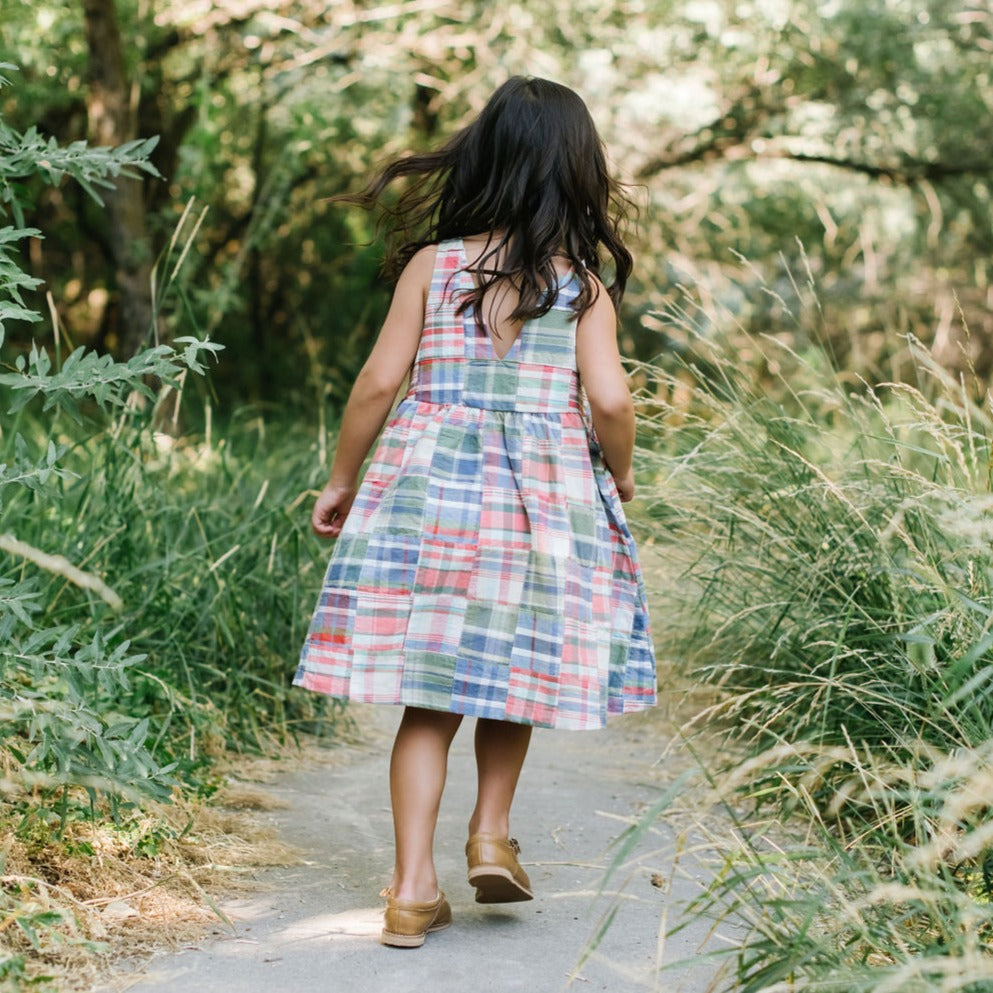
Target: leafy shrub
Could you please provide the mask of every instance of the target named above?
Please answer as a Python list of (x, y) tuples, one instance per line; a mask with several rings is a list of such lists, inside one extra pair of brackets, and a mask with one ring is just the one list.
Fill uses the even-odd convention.
[[(321, 710), (301, 693), (288, 704), (289, 647), (298, 642), (317, 578), (305, 589), (300, 582), (318, 561), (314, 542), (302, 542), (298, 499), (318, 468), (312, 442), (281, 433), (277, 450), (266, 452), (264, 424), (233, 428), (244, 441), (189, 443), (155, 428), (176, 424), (188, 374), (201, 374), (220, 346), (186, 336), (146, 349), (124, 363), (79, 347), (61, 360), (57, 333), (52, 354), (38, 341), (12, 357), (0, 352), (0, 404), (7, 413), (0, 431), (0, 747), (7, 775), (19, 783), (167, 797), (176, 783), (196, 784), (194, 770), (226, 746), (259, 747), (270, 729), (285, 734), (294, 715), (304, 721)], [(20, 135), (0, 121), (0, 199), (18, 226), (0, 229), (0, 349), (4, 349), (3, 319), (41, 320), (25, 306), (22, 291), (38, 283), (21, 269), (15, 247), (38, 232), (25, 226), (21, 181), (34, 176), (55, 184), (68, 175), (96, 197), (99, 188), (148, 165), (153, 140), (132, 142), (120, 149), (93, 149), (80, 142), (62, 150), (33, 130)], [(182, 261), (189, 247), (171, 244)], [(162, 260), (175, 276), (178, 263)]]
[[(33, 130), (20, 135), (0, 121), (0, 210), (12, 214), (15, 224), (0, 228), (0, 552), (0, 828), (42, 868), (57, 849), (61, 862), (92, 859), (96, 848), (71, 829), (74, 821), (103, 819), (110, 830), (126, 836), (137, 822), (151, 822), (128, 852), (132, 859), (152, 858), (176, 829), (138, 815), (142, 804), (186, 794), (208, 795), (217, 785), (210, 765), (228, 749), (262, 749), (335, 716), (337, 710), (318, 697), (289, 689), (297, 649), (319, 582), (324, 551), (305, 531), (301, 504), (316, 479), (327, 444), (286, 426), (270, 430), (261, 419), (233, 416), (222, 437), (215, 437), (209, 405), (203, 437), (177, 437), (180, 411), (219, 345), (187, 336), (146, 349), (125, 363), (80, 347), (62, 358), (58, 329), (50, 350), (40, 338), (18, 351), (5, 342), (3, 320), (41, 321), (22, 295), (39, 284), (21, 268), (16, 247), (39, 232), (25, 225), (22, 181), (37, 178), (56, 184), (69, 176), (96, 197), (100, 187), (147, 164), (154, 140), (134, 142), (120, 149), (92, 149), (80, 142), (62, 150)], [(0, 866), (0, 988), (51, 988), (42, 972), (64, 948), (97, 948), (78, 919), (70, 890), (21, 873), (5, 874), (6, 843)], [(171, 274), (159, 291), (167, 295), (189, 247), (174, 240), (159, 265)]]

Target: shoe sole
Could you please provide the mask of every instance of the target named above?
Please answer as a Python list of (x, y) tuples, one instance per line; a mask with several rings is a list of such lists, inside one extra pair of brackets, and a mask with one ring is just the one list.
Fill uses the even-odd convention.
[(511, 871), (498, 866), (478, 866), (468, 872), (468, 880), (477, 890), (475, 899), (477, 903), (489, 904), (531, 901), (534, 893), (516, 881)]
[(419, 947), (424, 944), (427, 933), (435, 932), (448, 928), (451, 924), (451, 920), (441, 923), (433, 924), (427, 928), (426, 932), (410, 935), (403, 934), (382, 930), (380, 938), (380, 944), (396, 947)]

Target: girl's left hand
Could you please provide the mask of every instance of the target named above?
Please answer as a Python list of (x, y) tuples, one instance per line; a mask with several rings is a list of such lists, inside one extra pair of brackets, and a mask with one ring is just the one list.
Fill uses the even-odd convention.
[(329, 483), (320, 493), (315, 503), (312, 515), (312, 528), (319, 537), (330, 538), (338, 537), (356, 495), (356, 486), (333, 485)]
[(614, 479), (620, 500), (623, 504), (629, 502), (634, 498), (635, 484), (633, 469), (630, 469), (624, 477), (614, 477)]

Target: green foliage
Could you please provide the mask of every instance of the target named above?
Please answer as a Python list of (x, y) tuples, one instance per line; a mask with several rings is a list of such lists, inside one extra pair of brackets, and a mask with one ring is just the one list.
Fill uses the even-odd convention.
[[(156, 409), (137, 410), (133, 398), (147, 391), (146, 376), (173, 382), (181, 369), (195, 369), (206, 343), (186, 342), (182, 352), (161, 345), (121, 364), (102, 357), (94, 364), (77, 351), (57, 370), (37, 348), (23, 370), (2, 376), (0, 398), (20, 412), (33, 400), (17, 434), (5, 433), (0, 455), (9, 454), (0, 472), (0, 532), (14, 524), (5, 551), (42, 566), (40, 574), (8, 559), (6, 577), (0, 576), (0, 631), (5, 635), (0, 678), (4, 719), (2, 745), (31, 783), (70, 784), (165, 797), (174, 781), (175, 748), (181, 740), (182, 774), (195, 785), (198, 769), (225, 745), (260, 747), (271, 733), (283, 733), (291, 716), (315, 713), (300, 693), (289, 703), (287, 646), (300, 641), (312, 591), (300, 585), (315, 557), (314, 543), (301, 540), (301, 521), (288, 508), (296, 505), (302, 475), (319, 471), (308, 443), (288, 452), (284, 433), (278, 451), (266, 451), (264, 424), (254, 424), (254, 444), (188, 445), (151, 429)], [(74, 569), (74, 563), (100, 564), (100, 577)], [(54, 431), (51, 416), (69, 414)], [(119, 411), (108, 422), (99, 406)]]
[[(689, 301), (658, 317), (691, 344), (680, 360), (641, 369), (650, 393), (642, 418), (643, 474), (656, 474), (643, 524), (665, 554), (671, 578), (659, 598), (664, 650), (694, 681), (709, 684), (714, 701), (695, 721), (709, 721), (740, 746), (705, 762), (712, 785), (701, 806), (722, 805), (735, 827), (709, 835), (711, 875), (687, 912), (746, 929), (740, 947), (732, 951), (722, 990), (887, 991), (979, 993), (993, 980), (993, 916), (990, 887), (989, 755), (993, 734), (993, 547), (989, 523), (992, 416), (912, 338), (907, 341), (920, 385), (869, 384), (834, 368), (808, 325), (802, 355), (771, 336), (697, 335), (695, 323), (732, 327), (729, 316)], [(809, 286), (790, 305), (801, 315), (819, 314)]]
[[(130, 410), (77, 422), (63, 417), (56, 431), (38, 398), (21, 415), (22, 462), (31, 485), (4, 486), (0, 535), (13, 526), (27, 548), (65, 557), (46, 568), (0, 550), (0, 756), (7, 796), (20, 797), (16, 819), (5, 824), (23, 840), (46, 844), (77, 860), (94, 857), (80, 834), (62, 833), (73, 822), (115, 817), (130, 832), (136, 806), (182, 792), (207, 797), (218, 784), (213, 762), (232, 751), (270, 752), (300, 731), (326, 732), (338, 711), (323, 699), (291, 688), (289, 683), (327, 551), (305, 532), (306, 512), (300, 507), (321, 468), (313, 438), (296, 436), (292, 427), (269, 428), (259, 418), (230, 426), (222, 439), (179, 439), (152, 431), (152, 412)], [(168, 825), (152, 823), (133, 839), (131, 858), (153, 856), (172, 835)], [(65, 563), (83, 566), (105, 586), (104, 594), (75, 584)], [(23, 976), (35, 977), (40, 966), (28, 953)], [(50, 456), (48, 434), (54, 434), (54, 468), (42, 482)], [(46, 932), (46, 948), (65, 929), (54, 923)], [(29, 895), (12, 893), (15, 906), (30, 903)], [(103, 599), (109, 593), (121, 603), (116, 611)]]
[[(91, 147), (84, 141), (76, 140), (62, 147), (54, 137), (44, 137), (33, 124), (21, 133), (0, 117), (0, 211), (10, 211), (18, 228), (25, 228), (23, 201), (25, 197), (25, 181), (36, 178), (51, 186), (57, 186), (68, 176), (84, 190), (97, 203), (102, 205), (99, 189), (112, 189), (119, 178), (137, 176), (144, 173), (154, 176), (160, 175), (149, 159), (158, 142), (158, 137), (130, 141), (116, 148)], [(16, 69), (8, 64), (0, 63), (0, 68)], [(18, 237), (26, 237), (28, 233), (22, 231)], [(6, 228), (8, 241), (12, 234)]]
[[(142, 173), (159, 175), (148, 159), (157, 142), (156, 138), (135, 140), (115, 149), (89, 147), (84, 141), (75, 141), (64, 147), (53, 138), (44, 138), (33, 125), (22, 133), (11, 127), (0, 112), (0, 215), (11, 214), (15, 225), (0, 227), (0, 347), (5, 339), (5, 324), (10, 321), (35, 323), (41, 319), (37, 308), (26, 304), (25, 294), (38, 289), (43, 284), (41, 280), (26, 273), (14, 254), (18, 245), (28, 239), (42, 237), (41, 230), (26, 226), (25, 209), (30, 199), (29, 180), (57, 187), (68, 176), (100, 204), (99, 190), (112, 188), (117, 179)], [(43, 363), (48, 360), (33, 348), (32, 364)], [(16, 69), (7, 63), (0, 63), (0, 68)]]
[[(993, 906), (989, 884), (989, 745), (944, 756), (931, 753), (915, 762), (890, 762), (883, 752), (854, 745), (828, 751), (800, 740), (768, 749), (736, 768), (725, 769), (711, 779), (712, 790), (697, 794), (701, 806), (720, 804), (720, 831), (704, 830), (708, 849), (700, 853), (701, 883), (699, 895), (688, 903), (679, 929), (702, 917), (737, 935), (736, 946), (715, 955), (726, 960), (715, 990), (756, 993), (787, 988), (815, 993), (984, 993), (993, 983)], [(824, 806), (811, 795), (811, 787), (830, 769), (841, 770), (833, 814), (853, 800), (873, 807), (873, 823), (847, 837), (825, 818)], [(789, 820), (756, 814), (772, 792), (791, 798), (793, 815)]]
[(55, 409), (66, 414), (77, 423), (84, 421), (78, 403), (81, 398), (91, 400), (104, 410), (110, 407), (123, 408), (139, 395), (153, 402), (157, 394), (149, 382), (155, 380), (172, 387), (185, 369), (201, 375), (207, 371), (201, 360), (201, 354), (215, 355), (221, 348), (218, 344), (189, 337), (175, 338), (175, 344), (184, 346), (181, 352), (164, 345), (144, 350), (124, 363), (115, 362), (112, 356), (98, 354), (80, 347), (70, 354), (60, 368), (53, 370), (52, 358), (33, 342), (28, 356), (18, 355), (15, 360), (16, 374), (0, 374), (0, 385), (9, 387), (14, 397), (8, 413), (18, 413), (36, 396), (44, 396), (44, 411)]
[(41, 280), (31, 277), (22, 270), (11, 253), (12, 247), (26, 238), (40, 236), (40, 232), (33, 228), (18, 228), (7, 226), (0, 229), (0, 295), (0, 345), (3, 344), (5, 322), (12, 320), (35, 322), (41, 319), (37, 312), (26, 307), (22, 293), (41, 286)]
[[(209, 407), (205, 439), (175, 436), (183, 404), (221, 345), (189, 336), (149, 348), (125, 362), (82, 346), (62, 357), (58, 327), (53, 348), (34, 337), (27, 348), (12, 347), (0, 328), (0, 661), (0, 782), (6, 797), (0, 820), (20, 845), (57, 850), (61, 858), (88, 860), (97, 848), (69, 829), (75, 821), (111, 818), (119, 832), (133, 832), (132, 857), (151, 857), (180, 835), (172, 826), (136, 816), (149, 800), (169, 801), (179, 792), (207, 796), (217, 785), (209, 766), (229, 748), (261, 750), (303, 728), (317, 728), (333, 708), (309, 694), (290, 692), (289, 681), (325, 553), (304, 532), (299, 505), (321, 464), (312, 439), (284, 429), (269, 437), (262, 419), (232, 423), (225, 439), (212, 440)], [(40, 283), (25, 273), (14, 248), (40, 232), (24, 225), (30, 183), (71, 178), (92, 194), (131, 170), (144, 169), (155, 142), (136, 142), (118, 150), (58, 147), (8, 130), (0, 157), (2, 188), (18, 224), (0, 230), (0, 320), (40, 320), (26, 294)], [(3, 874), (0, 866), (0, 989), (52, 989), (43, 969), (59, 946), (97, 946), (79, 936), (75, 913), (39, 879)], [(177, 277), (189, 244), (174, 259), (175, 237), (163, 259), (171, 271), (159, 289), (159, 306), (184, 290)]]
[[(113, 713), (130, 688), (128, 670), (144, 658), (131, 653), (114, 620), (101, 622), (101, 608), (83, 603), (68, 612), (64, 621), (52, 618), (52, 600), (18, 568), (12, 577), (1, 578), (0, 628), (6, 636), (0, 658), (0, 699), (5, 719), (0, 740), (22, 769), (50, 785), (71, 784), (144, 791), (165, 798), (172, 783), (168, 767), (157, 764), (146, 749), (149, 721)], [(66, 480), (83, 477), (64, 465), (70, 444), (56, 443), (36, 421), (37, 440), (20, 431), (4, 434), (0, 457), (12, 448), (11, 472), (0, 466), (0, 532), (7, 522), (16, 522), (17, 535), (3, 534), (3, 551), (39, 564), (60, 580), (87, 584), (65, 557), (51, 558), (51, 535), (68, 535), (65, 517), (72, 509), (64, 501)], [(102, 359), (95, 365), (77, 351), (62, 368), (54, 371), (45, 353), (33, 348), (31, 364), (20, 363), (24, 371), (0, 376), (9, 393), (0, 395), (12, 411), (21, 411), (35, 394), (44, 397), (43, 410), (69, 413), (80, 432), (73, 440), (76, 451), (85, 450), (87, 436), (101, 438), (102, 426), (84, 421), (79, 402), (88, 399), (101, 405), (122, 404), (126, 391), (134, 394), (148, 389), (142, 377), (151, 374), (173, 380), (181, 368), (189, 368), (182, 354), (164, 346), (127, 365)], [(120, 599), (99, 580), (88, 585), (114, 606)], [(42, 550), (26, 540), (36, 529)], [(92, 463), (85, 474), (87, 486), (93, 483)]]
[[(130, 654), (127, 640), (109, 650), (98, 628), (87, 643), (82, 645), (79, 627), (38, 629), (33, 623), (12, 632), (5, 655), (0, 658), (0, 683), (4, 688), (4, 721), (0, 747), (19, 764), (26, 782), (39, 782), (47, 786), (69, 784), (114, 791), (137, 791), (166, 800), (174, 781), (170, 776), (171, 768), (156, 762), (147, 748), (150, 721), (116, 713), (119, 700), (129, 690), (128, 669), (143, 660), (144, 656)], [(30, 593), (30, 604), (38, 602)]]
[(10, 209), (17, 224), (23, 226), (24, 220), (17, 189), (17, 181), (37, 176), (49, 185), (57, 186), (67, 175), (80, 185), (98, 204), (103, 205), (98, 189), (113, 189), (116, 178), (138, 176), (139, 170), (157, 176), (157, 169), (147, 160), (158, 142), (158, 138), (139, 139), (112, 149), (89, 146), (85, 141), (75, 141), (64, 147), (59, 146), (54, 138), (42, 136), (34, 126), (22, 134), (13, 130), (0, 120), (0, 202)]
[[(164, 417), (162, 402), (170, 396), (175, 419), (187, 375), (205, 373), (204, 359), (220, 350), (217, 344), (188, 337), (145, 350), (125, 363), (80, 347), (59, 362), (36, 340), (0, 373), (0, 402), (9, 415), (0, 436), (0, 743), (14, 782), (167, 798), (176, 783), (196, 784), (196, 771), (208, 758), (195, 739), (199, 730), (215, 745), (260, 745), (270, 728), (285, 729), (288, 716), (286, 644), (293, 644), (306, 609), (300, 603), (300, 577), (308, 554), (284, 506), (266, 505), (260, 443), (246, 455), (200, 446), (195, 460), (175, 438), (155, 430)], [(18, 139), (20, 152), (6, 148), (0, 159), (0, 176), (67, 173), (87, 188), (111, 182), (125, 168), (144, 168), (153, 142), (132, 143), (123, 150), (72, 148), (67, 156), (46, 144), (47, 165), (34, 161), (35, 145)], [(30, 283), (11, 254), (0, 271), (0, 298), (22, 305), (20, 291)], [(300, 483), (285, 471), (292, 460), (284, 452), (277, 491), (298, 496)], [(0, 248), (15, 243), (32, 232), (8, 227)], [(15, 185), (6, 185), (11, 210), (20, 213)], [(174, 755), (178, 738), (183, 738), (182, 762)]]

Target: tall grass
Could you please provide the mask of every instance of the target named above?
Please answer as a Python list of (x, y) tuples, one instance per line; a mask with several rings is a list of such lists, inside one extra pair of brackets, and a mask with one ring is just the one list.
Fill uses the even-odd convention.
[(150, 416), (128, 412), (104, 425), (53, 431), (39, 419), (23, 419), (18, 433), (24, 450), (52, 442), (61, 452), (57, 470), (35, 489), (20, 488), (0, 508), (0, 533), (9, 527), (21, 543), (98, 574), (120, 605), (114, 610), (59, 569), (38, 568), (35, 562), (12, 556), (2, 560), (8, 638), (4, 688), (8, 721), (0, 743), (12, 757), (8, 779), (166, 796), (174, 784), (200, 785), (213, 759), (229, 748), (261, 750), (311, 724), (323, 711), (309, 695), (290, 692), (289, 679), (319, 576), (323, 552), (305, 531), (307, 491), (320, 471), (313, 438), (290, 428), (269, 429), (258, 417), (232, 426), (225, 437), (180, 439), (151, 431)]
[[(712, 921), (737, 943), (715, 957), (723, 960), (722, 981), (712, 989), (743, 991), (817, 991), (821, 993), (987, 993), (993, 986), (993, 909), (985, 851), (989, 848), (990, 747), (931, 757), (928, 763), (889, 765), (884, 757), (856, 748), (828, 750), (797, 741), (769, 749), (712, 777), (711, 790), (698, 801), (722, 806), (723, 814), (703, 816), (695, 826), (697, 863), (706, 873), (698, 896), (684, 908), (680, 930), (701, 917)], [(839, 829), (845, 805), (853, 800), (873, 808), (873, 820), (859, 814), (863, 830), (857, 835)], [(827, 770), (835, 773), (836, 792), (827, 808), (810, 788)], [(771, 792), (790, 803), (789, 819), (761, 812)]]
[(656, 597), (662, 647), (691, 677), (712, 687), (712, 704), (695, 718), (739, 743), (723, 764), (708, 759), (709, 803), (725, 804), (733, 829), (709, 837), (708, 849), (719, 853), (713, 876), (690, 913), (731, 917), (750, 927), (722, 989), (977, 993), (993, 988), (993, 825), (990, 820), (993, 705), (993, 496), (990, 491), (990, 411), (965, 385), (950, 378), (910, 339), (918, 383), (866, 383), (837, 371), (815, 343), (796, 351), (788, 341), (694, 332), (695, 315), (684, 310), (663, 316), (678, 325), (689, 346), (681, 361), (641, 369), (647, 388), (642, 408), (643, 472), (655, 475), (643, 524), (661, 550), (674, 581)]

